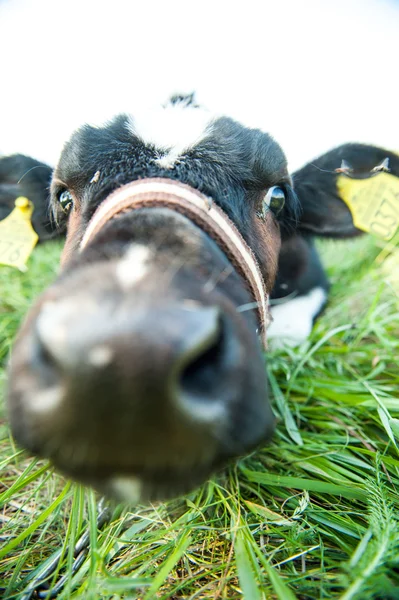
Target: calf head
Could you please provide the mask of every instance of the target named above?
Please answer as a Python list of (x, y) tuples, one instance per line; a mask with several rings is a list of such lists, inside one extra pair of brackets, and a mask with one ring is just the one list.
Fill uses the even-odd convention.
[[(60, 224), (67, 222), (68, 231), (60, 276), (35, 305), (18, 335), (11, 360), (8, 399), (12, 428), (18, 442), (39, 455), (48, 457), (65, 473), (104, 492), (127, 500), (152, 499), (180, 494), (203, 482), (213, 470), (270, 438), (275, 422), (269, 403), (260, 335), (263, 324), (249, 279), (209, 226), (191, 210), (181, 210), (182, 197), (190, 193), (203, 203), (202, 213), (214, 206), (241, 240), (245, 251), (250, 246), (268, 294), (273, 289), (281, 240), (291, 236), (300, 210), (282, 150), (268, 134), (246, 128), (228, 118), (209, 119), (200, 109), (178, 102), (165, 109), (166, 130), (156, 129), (154, 140), (147, 124), (122, 115), (103, 128), (82, 127), (65, 146), (52, 180), (52, 207)], [(146, 193), (146, 202), (136, 202), (139, 186)], [(172, 138), (176, 135), (184, 136), (179, 146)]]
[(34, 207), (32, 219), (33, 226), (41, 241), (47, 240), (56, 236), (59, 232), (50, 216), (48, 202), (49, 191), (52, 173), (51, 167), (32, 158), (19, 154), (0, 157), (0, 221), (9, 215), (14, 207), (15, 200), (20, 196), (26, 197), (32, 202)]

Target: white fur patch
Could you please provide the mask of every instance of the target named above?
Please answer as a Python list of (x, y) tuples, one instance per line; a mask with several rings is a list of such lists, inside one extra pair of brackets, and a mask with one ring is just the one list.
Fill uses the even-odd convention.
[(129, 249), (123, 258), (118, 263), (116, 267), (116, 275), (119, 282), (124, 289), (130, 288), (133, 285), (139, 281), (145, 276), (150, 255), (150, 251), (147, 246), (137, 244), (133, 244)]
[(164, 168), (172, 168), (185, 152), (196, 145), (210, 133), (213, 118), (212, 114), (202, 108), (195, 107), (178, 102), (152, 111), (137, 113), (129, 118), (128, 129), (134, 135), (139, 137), (147, 144), (154, 145), (158, 153), (157, 164)]
[(294, 347), (300, 344), (307, 339), (311, 332), (314, 318), (322, 308), (327, 298), (327, 294), (325, 290), (320, 287), (316, 287), (307, 294), (271, 307), (271, 311), (273, 320), (267, 331), (267, 337), (270, 342), (271, 348), (280, 348), (286, 346)]
[(60, 387), (52, 387), (52, 388), (31, 394), (32, 393), (27, 394), (27, 399), (26, 403), (29, 410), (35, 413), (45, 414), (51, 412), (55, 410), (60, 406), (62, 399), (62, 391)]
[(88, 353), (88, 361), (92, 366), (97, 367), (103, 367), (108, 365), (112, 360), (113, 356), (113, 352), (111, 348), (105, 345), (97, 345), (92, 348)]
[(120, 476), (112, 478), (110, 482), (110, 486), (114, 493), (116, 494), (117, 498), (123, 501), (134, 504), (139, 502), (141, 497), (142, 491), (142, 482), (136, 477), (130, 476), (128, 477)]

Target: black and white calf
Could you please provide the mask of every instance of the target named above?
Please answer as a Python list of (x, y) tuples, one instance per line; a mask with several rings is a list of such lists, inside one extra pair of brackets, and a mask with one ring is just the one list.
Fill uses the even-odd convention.
[[(61, 275), (33, 307), (16, 340), (9, 373), (8, 404), (15, 439), (37, 455), (49, 457), (65, 474), (126, 500), (151, 499), (179, 494), (203, 482), (214, 470), (271, 438), (275, 423), (269, 401), (262, 348), (257, 331), (260, 325), (251, 286), (249, 275), (259, 276), (272, 300), (287, 299), (275, 305), (268, 337), (303, 340), (326, 301), (329, 286), (313, 243), (313, 236), (348, 237), (360, 234), (336, 188), (337, 170), (344, 159), (360, 177), (389, 157), (391, 172), (399, 176), (399, 158), (386, 150), (355, 144), (339, 147), (290, 176), (282, 148), (266, 133), (244, 127), (228, 117), (214, 118), (185, 98), (177, 98), (155, 116), (120, 116), (104, 127), (83, 126), (66, 145), (53, 175), (51, 204), (57, 221), (68, 228)], [(250, 254), (245, 265), (257, 260), (250, 274), (220, 240), (208, 215), (213, 209), (223, 228), (235, 234), (241, 254)], [(180, 209), (189, 200), (203, 208)]]
[(18, 154), (9, 156), (0, 157), (0, 221), (8, 216), (13, 209), (15, 200), (21, 196), (29, 197), (35, 208), (32, 218), (33, 226), (41, 241), (45, 241), (54, 237), (59, 233), (54, 222), (51, 218), (48, 204), (52, 170), (49, 166), (27, 156)]

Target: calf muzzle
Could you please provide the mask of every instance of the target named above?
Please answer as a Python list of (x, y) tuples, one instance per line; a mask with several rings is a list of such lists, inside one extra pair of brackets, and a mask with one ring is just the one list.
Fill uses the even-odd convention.
[[(163, 274), (158, 255), (142, 244), (132, 242), (123, 256), (87, 260), (83, 250), (78, 260), (67, 268), (56, 283), (39, 299), (21, 330), (14, 347), (9, 376), (8, 402), (12, 428), (17, 441), (34, 453), (48, 458), (67, 475), (125, 500), (162, 498), (185, 492), (206, 479), (215, 468), (250, 450), (271, 436), (275, 421), (268, 401), (266, 379), (261, 347), (255, 329), (255, 320), (240, 313), (224, 288), (207, 291), (208, 276), (184, 266), (160, 295), (158, 286)], [(204, 197), (173, 184), (173, 192), (182, 195), (182, 207), (199, 223), (210, 229), (238, 270), (246, 275), (247, 288), (258, 298), (258, 323), (263, 327), (267, 320), (267, 297), (256, 261), (231, 222), (216, 209), (210, 209)], [(161, 187), (154, 198), (141, 183), (124, 188), (102, 206), (91, 222), (82, 243), (81, 249), (112, 219), (133, 209), (153, 205), (175, 210), (179, 200), (163, 181), (148, 184)], [(193, 233), (188, 220), (188, 236)], [(242, 285), (236, 274), (236, 285)]]

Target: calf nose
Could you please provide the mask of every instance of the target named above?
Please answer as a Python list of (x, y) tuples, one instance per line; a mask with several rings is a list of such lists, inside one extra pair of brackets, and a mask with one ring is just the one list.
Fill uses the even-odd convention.
[[(76, 304), (65, 301), (44, 306), (37, 320), (36, 329), (37, 360), (35, 368), (45, 385), (52, 390), (50, 396), (43, 392), (43, 408), (36, 416), (46, 439), (56, 436), (60, 444), (86, 445), (96, 447), (102, 463), (133, 460), (125, 455), (128, 446), (137, 461), (147, 461), (157, 464), (178, 458), (184, 462), (184, 454), (203, 452), (204, 440), (209, 434), (209, 429), (216, 426), (223, 418), (229, 393), (229, 382), (225, 379), (232, 362), (236, 364), (238, 347), (227, 340), (228, 330), (217, 306), (206, 307), (190, 303), (158, 309), (146, 307), (130, 310), (114, 307), (110, 310), (81, 302), (78, 313)], [(55, 404), (53, 390), (57, 390)]]
[[(113, 315), (107, 314), (94, 306), (86, 305), (81, 313), (75, 303), (66, 303), (45, 305), (37, 321), (37, 341), (43, 352), (43, 357), (54, 364), (65, 376), (81, 373), (98, 377), (98, 368), (114, 364), (119, 372), (122, 363), (129, 362), (129, 368), (139, 363), (147, 371), (149, 367), (155, 377), (158, 368), (163, 377), (173, 379), (176, 371), (194, 361), (211, 349), (221, 335), (221, 325), (218, 308), (196, 306), (170, 307), (166, 309), (141, 309), (129, 313), (122, 311)], [(161, 385), (168, 387), (166, 379)]]

